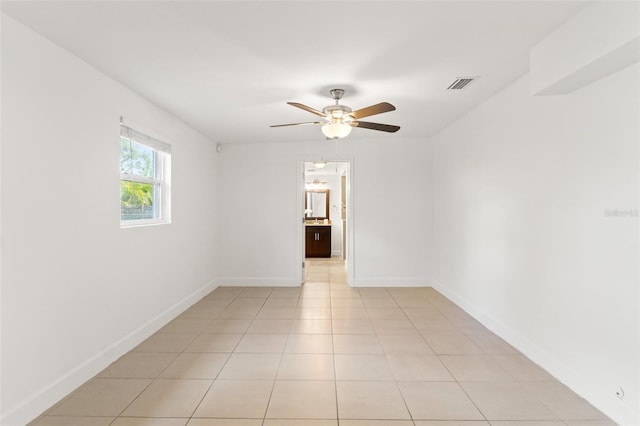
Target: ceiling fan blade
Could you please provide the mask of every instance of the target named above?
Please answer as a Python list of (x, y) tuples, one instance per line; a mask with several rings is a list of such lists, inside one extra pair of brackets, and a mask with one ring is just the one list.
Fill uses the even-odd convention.
[(375, 130), (388, 132), (392, 133), (398, 131), (400, 128), (400, 126), (383, 124), (377, 123), (358, 121), (352, 121), (351, 124), (352, 126)]
[(319, 122), (301, 122), (299, 123), (294, 123), (284, 124), (272, 125), (269, 127), (284, 127), (288, 126), (305, 125), (320, 125), (325, 123)]
[(378, 114), (386, 112), (394, 111), (396, 109), (392, 104), (385, 102), (376, 104), (354, 111), (350, 114), (356, 119), (358, 119)]
[(325, 118), (328, 116), (324, 113), (315, 109), (300, 103), (292, 102), (287, 102), (287, 104), (291, 105), (298, 108), (302, 109), (311, 113), (319, 116)]

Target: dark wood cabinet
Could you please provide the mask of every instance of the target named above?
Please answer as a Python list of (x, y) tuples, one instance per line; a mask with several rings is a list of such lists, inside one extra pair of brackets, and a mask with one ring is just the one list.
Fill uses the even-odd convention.
[(314, 226), (306, 225), (305, 248), (305, 257), (331, 257), (331, 226)]

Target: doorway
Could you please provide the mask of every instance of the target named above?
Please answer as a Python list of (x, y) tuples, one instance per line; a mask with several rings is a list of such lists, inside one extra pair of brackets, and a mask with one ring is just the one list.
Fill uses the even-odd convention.
[(307, 159), (299, 159), (298, 208), (301, 218), (298, 235), (301, 271), (300, 272), (301, 282), (304, 283), (311, 265), (315, 263), (333, 262), (345, 265), (348, 285), (353, 282), (353, 238), (352, 191), (353, 163), (352, 159), (337, 158), (318, 160)]

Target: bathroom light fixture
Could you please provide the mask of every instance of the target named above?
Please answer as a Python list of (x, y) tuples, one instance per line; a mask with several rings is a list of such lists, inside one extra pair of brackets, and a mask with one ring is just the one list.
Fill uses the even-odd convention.
[(314, 161), (313, 164), (315, 168), (321, 169), (325, 167), (328, 163), (327, 161), (322, 161), (322, 160), (320, 161)]
[(325, 189), (326, 187), (327, 181), (321, 181), (317, 179), (316, 179), (311, 182), (309, 182), (309, 181), (305, 183), (305, 189), (309, 190), (318, 189)]

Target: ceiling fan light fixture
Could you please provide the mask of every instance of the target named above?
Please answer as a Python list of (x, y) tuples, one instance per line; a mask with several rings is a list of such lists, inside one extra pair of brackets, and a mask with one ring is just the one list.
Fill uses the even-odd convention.
[(340, 120), (332, 120), (332, 121), (322, 126), (321, 130), (326, 137), (332, 139), (336, 139), (343, 138), (349, 135), (352, 129), (352, 127)]

